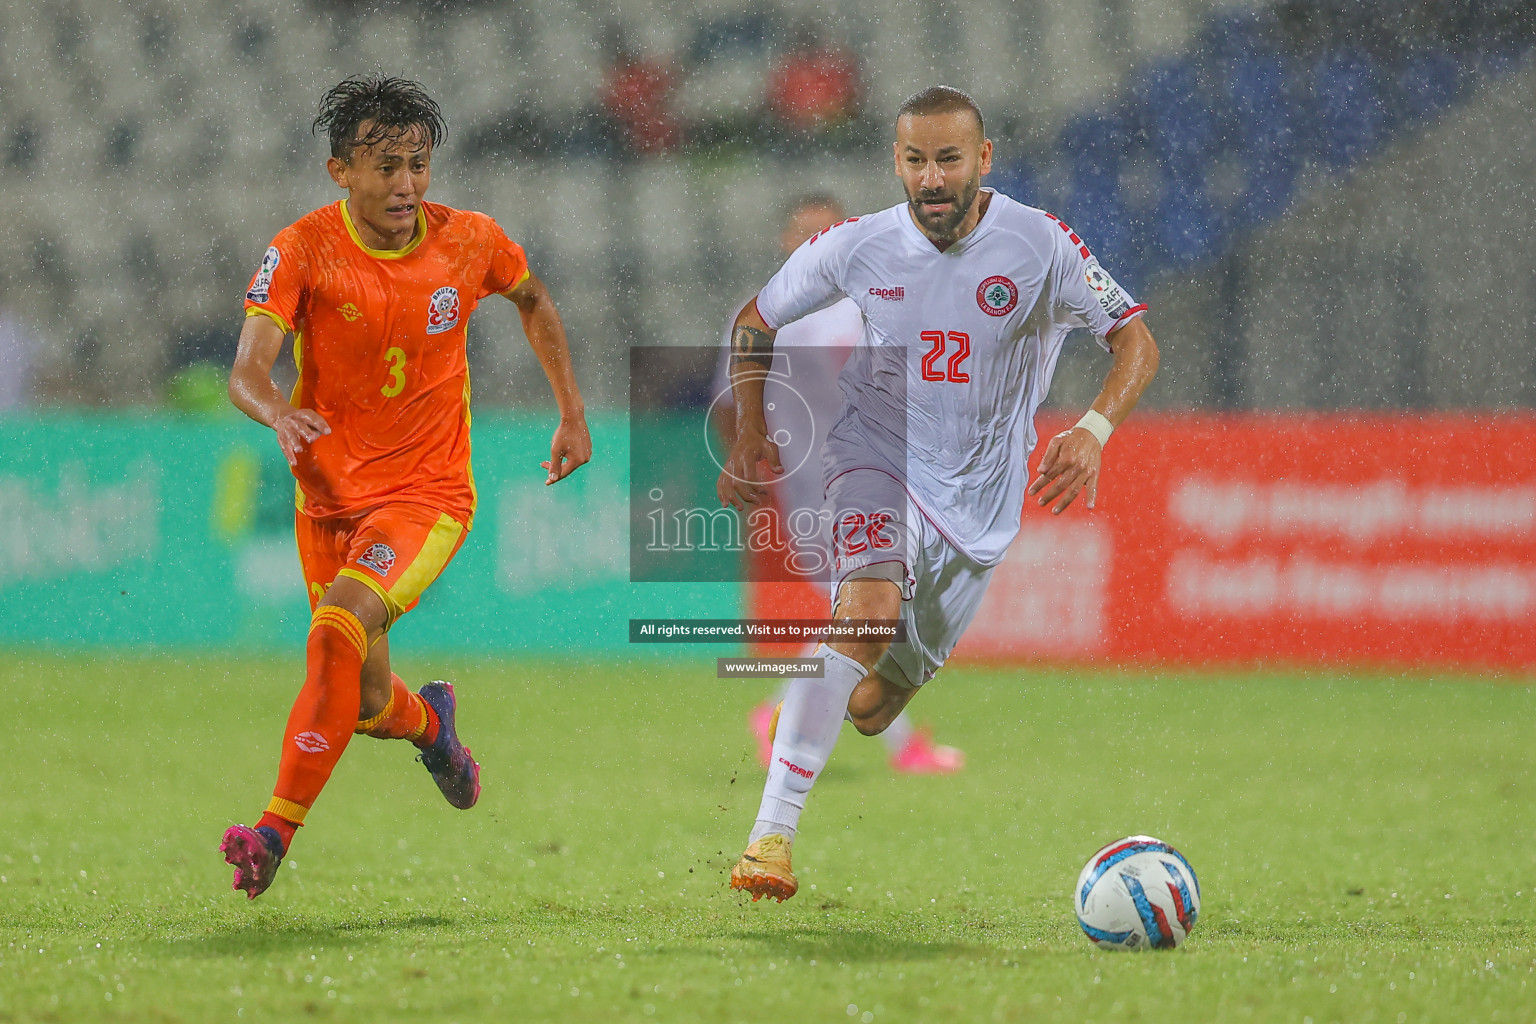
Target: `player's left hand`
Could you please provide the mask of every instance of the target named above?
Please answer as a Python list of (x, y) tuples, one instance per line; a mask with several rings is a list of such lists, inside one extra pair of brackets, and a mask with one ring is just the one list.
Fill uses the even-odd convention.
[(550, 460), (539, 464), (548, 471), (546, 486), (551, 485), (569, 476), (579, 467), (589, 462), (592, 454), (592, 444), (588, 428), (583, 416), (562, 418), (553, 435)]
[(1086, 491), (1087, 508), (1094, 509), (1096, 501), (1096, 487), (1103, 449), (1096, 437), (1086, 429), (1075, 427), (1056, 435), (1050, 440), (1039, 466), (1039, 475), (1028, 489), (1029, 496), (1039, 494), (1038, 504), (1043, 506), (1060, 497), (1051, 510), (1053, 514), (1060, 514), (1082, 492)]

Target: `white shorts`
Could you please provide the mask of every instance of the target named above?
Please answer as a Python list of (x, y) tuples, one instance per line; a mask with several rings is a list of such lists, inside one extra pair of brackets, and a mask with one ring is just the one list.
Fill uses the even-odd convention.
[(982, 566), (955, 548), (911, 502), (901, 484), (889, 474), (873, 469), (857, 469), (840, 474), (828, 486), (826, 507), (833, 529), (832, 603), (836, 605), (842, 584), (849, 579), (883, 578), (899, 586), (903, 598), (899, 615), (906, 628), (906, 643), (893, 643), (876, 664), (874, 670), (894, 683), (917, 688), (932, 678), (950, 655), (979, 608), (995, 566)]

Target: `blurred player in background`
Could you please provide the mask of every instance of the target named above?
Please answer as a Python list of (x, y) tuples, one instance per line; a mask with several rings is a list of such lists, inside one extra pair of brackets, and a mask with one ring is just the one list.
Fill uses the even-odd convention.
[[(307, 215), (276, 235), (245, 295), (246, 316), (228, 389), (234, 405), (273, 431), (298, 483), (296, 530), (302, 571), (313, 613), (307, 643), (307, 677), (287, 721), (273, 798), (254, 828), (239, 824), (226, 830), (220, 849), (235, 868), (234, 886), (253, 898), (265, 890), (353, 734), (410, 741), (450, 805), (467, 810), (480, 795), (479, 768), (456, 735), (456, 697), (450, 683), (432, 681), (414, 693), (390, 669), (387, 632), (448, 565), (472, 524), (476, 498), (470, 466), (470, 415), (465, 326), (480, 299), (499, 293), (512, 301), (553, 389), (560, 416), (546, 463), (546, 484), (557, 483), (591, 458), (591, 443), (560, 317), (544, 284), (530, 272), (524, 253), (489, 216), (425, 202), (433, 152), (446, 133), (439, 107), (417, 84), (397, 78), (353, 77), (327, 92), (313, 126), (330, 140), (329, 174), (348, 197)], [(293, 333), (300, 380), (290, 401), (271, 380), (272, 367), (287, 333)]]
[(880, 734), (945, 662), (981, 603), (991, 574), (1020, 528), (1037, 407), (1044, 398), (1065, 337), (1072, 328), (1087, 327), (1113, 354), (1113, 364), (1092, 407), (1076, 426), (1051, 438), (1029, 492), (1059, 515), (1080, 493), (1093, 508), (1104, 445), (1155, 375), (1158, 350), (1135, 302), (1117, 285), (1071, 228), (1050, 215), (979, 187), (992, 159), (980, 109), (963, 91), (934, 86), (907, 99), (896, 117), (895, 165), (908, 201), (872, 215), (847, 220), (801, 245), (737, 318), (732, 344), (737, 434), (717, 486), (721, 501), (743, 508), (766, 500), (765, 479), (784, 468), (764, 418), (764, 379), (772, 369), (777, 330), (846, 296), (863, 312), (864, 336), (841, 377), (844, 406), (825, 443), (827, 507), (832, 516), (834, 617), (839, 620), (902, 620), (908, 641), (841, 641), (819, 647), (825, 675), (792, 681), (778, 721), (764, 794), (746, 849), (731, 874), (731, 887), (784, 900), (797, 891), (790, 854), (807, 794), (827, 763), (845, 717), (864, 735)]
[[(786, 522), (797, 514), (819, 516), (825, 496), (821, 452), (828, 430), (842, 404), (837, 379), (863, 332), (863, 313), (852, 299), (845, 297), (784, 327), (774, 338), (774, 350), (781, 355), (764, 385), (764, 412), (769, 435), (777, 444), (786, 472), (771, 481), (777, 514)], [(934, 744), (925, 730), (914, 729), (906, 715), (899, 715), (882, 734), (892, 769), (904, 774), (943, 774), (962, 769), (965, 755), (956, 748)], [(846, 218), (842, 204), (830, 194), (816, 191), (792, 201), (778, 242), (786, 258), (807, 240)], [(776, 610), (792, 618), (825, 618), (827, 607), (825, 592), (808, 584), (825, 578), (825, 573), (806, 573), (806, 582), (759, 581), (754, 590), (776, 590)], [(735, 319), (726, 329), (724, 347), (713, 392), (721, 397), (711, 407), (718, 427), (728, 446), (736, 437), (735, 403), (730, 395), (730, 345)], [(758, 757), (765, 768), (771, 761), (773, 719), (787, 691), (787, 684), (777, 697), (755, 707), (748, 725), (758, 744)], [(810, 564), (823, 564), (829, 534), (822, 530), (812, 537), (809, 530), (787, 532), (790, 545), (811, 546)]]

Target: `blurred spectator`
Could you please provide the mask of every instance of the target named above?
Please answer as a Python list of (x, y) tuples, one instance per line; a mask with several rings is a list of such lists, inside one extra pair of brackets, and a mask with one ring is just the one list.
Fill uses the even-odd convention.
[(611, 63), (606, 73), (602, 94), (603, 107), (615, 126), (621, 141), (629, 152), (642, 155), (657, 155), (674, 151), (682, 142), (682, 132), (673, 105), (676, 78), (669, 62), (647, 59), (635, 54), (616, 31), (610, 36)]
[(33, 338), (16, 317), (6, 310), (0, 308), (0, 411), (11, 409), (27, 403), (30, 397), (32, 356), (35, 347)]
[(851, 122), (858, 114), (861, 95), (858, 57), (850, 50), (823, 40), (813, 27), (801, 26), (792, 33), (790, 46), (771, 72), (768, 89), (768, 106), (776, 125), (799, 132), (815, 134)]

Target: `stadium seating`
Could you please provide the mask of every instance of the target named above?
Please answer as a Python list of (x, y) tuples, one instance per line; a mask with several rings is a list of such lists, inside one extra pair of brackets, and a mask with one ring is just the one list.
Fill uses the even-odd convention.
[(1463, 71), (1453, 55), (1445, 51), (1417, 53), (1405, 60), (1397, 76), (1396, 88), (1400, 97), (1400, 110), (1404, 119), (1410, 123), (1423, 121), (1435, 116), (1454, 102), (1463, 84)]
[[(1423, 126), (1466, 95), (1469, 80), (1503, 75), (1520, 64), (1530, 40), (1502, 21), (1480, 26), (1473, 15), (1455, 23), (1460, 34), (1405, 36), (1377, 54), (1352, 35), (1348, 22), (1306, 21), (1307, 38), (1288, 39), (1272, 12), (1262, 8), (1214, 13), (1194, 36), (1189, 51), (1156, 59), (1134, 73), (1122, 93), (1099, 106), (1100, 113), (1069, 118), (1056, 138), (1072, 169), (1067, 179), (1036, 176), (1028, 161), (1052, 162), (1050, 151), (1027, 154), (1006, 175), (1036, 184), (1035, 202), (1063, 211), (1110, 258), (1124, 262), (1133, 286), (1144, 273), (1137, 257), (1172, 269), (1223, 254), (1255, 228), (1285, 213), (1307, 175), (1344, 175), (1402, 131)], [(1138, 217), (1125, 180), (1116, 180), (1140, 147), (1156, 162), (1163, 179), (1157, 199), (1145, 216)], [(1211, 185), (1213, 166), (1225, 158), (1241, 169), (1243, 186), (1218, 199)], [(1115, 147), (1096, 135), (1120, 126), (1124, 145)], [(1105, 221), (1126, 216), (1127, 229), (1118, 230)]]
[[(780, 204), (796, 191), (835, 186), (853, 206), (884, 205), (896, 192), (883, 163), (885, 121), (900, 99), (936, 75), (977, 94), (998, 144), (997, 183), (1070, 218), (1133, 285), (1161, 266), (1187, 266), (1226, 251), (1245, 232), (1284, 213), (1309, 173), (1345, 174), (1401, 132), (1439, 118), (1481, 81), (1521, 62), (1527, 40), (1503, 20), (1485, 34), (1464, 18), (1457, 37), (1425, 38), (1391, 53), (1372, 53), (1363, 41), (1325, 38), (1304, 54), (1262, 5), (1194, 0), (1148, 0), (1119, 23), (1096, 21), (1065, 0), (973, 0), (964, 19), (943, 18), (915, 0), (870, 0), (855, 16), (800, 2), (769, 9), (745, 0), (712, 0), (682, 9), (654, 0), (621, 0), (604, 12), (572, 0), (535, 5), (259, 3), (237, 0), (135, 5), (80, 1), (0, 7), (0, 154), (16, 185), (1, 198), (17, 239), (0, 258), (0, 302), (39, 335), (38, 395), (44, 401), (154, 402), (179, 359), (176, 339), (224, 329), (232, 352), (240, 289), (269, 237), (297, 213), (336, 196), (316, 164), (324, 149), (307, 131), (317, 95), (344, 73), (372, 69), (418, 76), (442, 99), (452, 132), (440, 163), (436, 196), (477, 202), (515, 228), (568, 312), (579, 360), (593, 377), (593, 402), (623, 402), (622, 346), (633, 342), (709, 343), (728, 309), (773, 267)], [(765, 81), (793, 26), (807, 18), (862, 58), (863, 118), (853, 129), (806, 147), (779, 147), (762, 113)], [(683, 155), (636, 161), (626, 155), (602, 109), (602, 86), (614, 38), (675, 69), (674, 107), (698, 143)]]
[(1351, 47), (1324, 55), (1311, 71), (1310, 115), (1300, 122), (1313, 130), (1302, 138), (1327, 166), (1337, 169), (1353, 164), (1378, 146), (1384, 138), (1389, 124), (1378, 83), (1381, 71), (1370, 56)]

